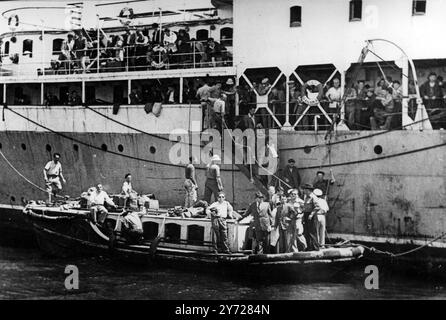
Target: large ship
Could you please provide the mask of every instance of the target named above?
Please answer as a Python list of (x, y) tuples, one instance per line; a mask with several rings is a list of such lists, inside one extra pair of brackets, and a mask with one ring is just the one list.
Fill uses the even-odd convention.
[[(74, 197), (100, 181), (109, 192), (118, 192), (125, 173), (132, 173), (137, 191), (155, 194), (162, 204), (181, 205), (184, 200), (184, 163), (173, 163), (168, 155), (179, 140), (170, 139), (173, 132), (201, 133), (203, 119), (202, 106), (193, 93), (206, 81), (238, 86), (233, 102), (234, 122), (247, 113), (246, 94), (255, 106), (257, 119), (268, 128), (278, 129), (277, 144), (279, 167), (283, 168), (291, 157), (295, 159), (303, 182), (312, 182), (318, 170), (336, 177), (328, 195), (330, 207), (327, 229), (330, 237), (368, 243), (397, 251), (418, 248), (416, 259), (440, 259), (446, 256), (446, 176), (444, 120), (433, 115), (419, 89), (431, 73), (446, 74), (446, 45), (436, 36), (446, 25), (441, 13), (446, 9), (445, 1), (319, 0), (212, 0), (191, 1), (151, 1), (101, 2), (94, 3), (97, 16), (96, 26), (85, 27), (80, 23), (73, 27), (50, 28), (20, 19), (22, 8), (6, 10), (3, 14), (11, 30), (1, 35), (2, 64), (0, 69), (2, 110), (0, 125), (0, 207), (4, 216), (20, 210), (23, 200), (45, 198), (42, 168), (55, 151), (60, 154), (67, 183), (63, 192)], [(372, 129), (366, 113), (348, 122), (348, 90), (361, 81), (375, 89), (380, 79), (401, 82), (400, 109), (396, 111), (391, 125)], [(228, 199), (237, 208), (245, 208), (258, 188), (264, 191), (265, 185), (245, 164), (222, 164), (222, 180)], [(335, 79), (339, 79), (341, 100), (333, 106), (323, 98)], [(80, 34), (90, 44), (72, 56), (63, 47)], [(165, 94), (160, 115), (146, 109), (156, 101), (157, 88), (161, 88)], [(166, 28), (187, 43), (185, 47), (177, 42), (174, 48), (159, 39), (170, 37)], [(197, 165), (200, 197), (203, 192), (206, 162)], [(70, 21), (77, 20), (83, 4), (70, 4)], [(139, 46), (127, 41), (133, 34), (141, 39)], [(273, 102), (271, 96), (282, 91), (283, 101)], [(303, 92), (298, 103), (290, 92), (295, 91)], [(264, 94), (258, 88), (269, 84)], [(145, 37), (151, 42), (149, 51)]]

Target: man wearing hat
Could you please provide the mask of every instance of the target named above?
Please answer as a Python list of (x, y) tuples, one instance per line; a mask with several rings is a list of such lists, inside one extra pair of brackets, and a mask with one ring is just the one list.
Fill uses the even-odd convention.
[(211, 162), (207, 165), (206, 172), (206, 178), (204, 194), (204, 199), (207, 203), (211, 203), (211, 198), (214, 194), (214, 199), (218, 201), (218, 194), (223, 191), (223, 187), (220, 175), (220, 168), (218, 164), (221, 160), (220, 156), (216, 155), (211, 157)]
[(264, 195), (260, 192), (255, 193), (255, 201), (251, 203), (246, 211), (239, 220), (240, 220), (250, 215), (252, 215), (254, 219), (254, 230), (256, 245), (254, 252), (256, 254), (269, 253), (271, 227), (273, 223), (272, 218), (270, 206), (268, 202), (264, 202)]
[(303, 213), (304, 215), (304, 233), (307, 243), (309, 251), (317, 251), (320, 249), (318, 237), (318, 233), (319, 225), (317, 217), (316, 211), (317, 196), (313, 193), (314, 187), (310, 184), (304, 184), (302, 187), (304, 195)]
[(325, 199), (328, 195), (329, 191), (329, 186), (334, 184), (335, 180), (332, 171), (331, 174), (331, 179), (325, 179), (325, 172), (323, 171), (317, 171), (317, 172), (316, 176), (313, 182), (313, 187), (316, 189), (320, 189), (322, 192)]
[(326, 221), (326, 217), (325, 216), (328, 212), (329, 211), (329, 207), (327, 201), (324, 199), (322, 190), (318, 189), (314, 189), (313, 193), (317, 198), (315, 202), (315, 207), (318, 223), (318, 233), (319, 245), (322, 247), (326, 246), (325, 245)]
[(301, 178), (298, 171), (297, 167), (295, 167), (295, 160), (291, 158), (291, 159), (288, 160), (288, 164), (285, 168), (283, 172), (283, 179), (286, 184), (287, 184), (286, 188), (299, 188), (299, 187), (301, 183)]

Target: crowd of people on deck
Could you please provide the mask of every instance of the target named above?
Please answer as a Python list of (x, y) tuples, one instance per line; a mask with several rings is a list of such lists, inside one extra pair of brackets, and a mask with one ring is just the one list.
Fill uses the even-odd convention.
[[(285, 124), (286, 104), (286, 90), (288, 85), (289, 99), (289, 121), (292, 126), (299, 120), (295, 130), (314, 130), (314, 116), (318, 117), (319, 125), (328, 125), (328, 121), (324, 117), (323, 111), (333, 120), (339, 123), (340, 115), (340, 106), (343, 96), (339, 78), (335, 78), (325, 85), (318, 83), (308, 83), (300, 86), (296, 81), (280, 82), (273, 86), (268, 78), (264, 78), (260, 81), (252, 81), (252, 87), (247, 84), (236, 87), (239, 98), (239, 109), (241, 115), (247, 115), (253, 105), (259, 107), (255, 116), (259, 127), (266, 128), (273, 128)], [(357, 130), (388, 130), (401, 127), (402, 101), (403, 97), (402, 86), (400, 80), (393, 80), (389, 77), (381, 78), (373, 85), (369, 81), (359, 80), (350, 87), (344, 89), (345, 99), (345, 122), (350, 129)], [(445, 118), (446, 85), (441, 77), (432, 72), (428, 77), (427, 81), (420, 86), (420, 94), (429, 115), (433, 113), (440, 113)], [(415, 83), (410, 79), (409, 84), (409, 116), (414, 118), (417, 108)], [(258, 104), (258, 97), (267, 95), (267, 105), (273, 115), (269, 113), (264, 106)], [(275, 122), (273, 114), (279, 123)]]
[[(62, 42), (60, 55), (57, 60), (52, 61), (52, 69), (57, 70), (61, 73), (72, 72), (89, 72), (98, 67), (97, 62), (98, 54), (100, 63), (98, 68), (104, 72), (146, 70), (168, 68), (192, 68), (225, 66), (231, 64), (232, 55), (225, 45), (210, 38), (200, 41), (190, 37), (188, 26), (173, 32), (168, 26), (161, 29), (159, 25), (155, 23), (151, 28), (128, 28), (124, 34), (107, 35), (101, 29), (97, 40), (97, 29), (90, 33), (84, 30), (68, 34), (66, 39)], [(233, 40), (222, 37), (222, 42), (227, 43)]]

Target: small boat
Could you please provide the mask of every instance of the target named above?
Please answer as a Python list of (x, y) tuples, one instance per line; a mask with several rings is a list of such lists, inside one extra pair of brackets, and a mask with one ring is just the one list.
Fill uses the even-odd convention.
[[(139, 213), (143, 228), (143, 240), (137, 243), (131, 243), (118, 231), (114, 231), (118, 219), (122, 219), (122, 213), (116, 212), (109, 213), (104, 224), (113, 227), (105, 228), (94, 223), (88, 218), (89, 210), (64, 209), (35, 205), (25, 207), (23, 212), (32, 225), (40, 248), (46, 253), (54, 256), (67, 257), (73, 255), (107, 255), (130, 263), (147, 264), (152, 263), (183, 267), (198, 267), (202, 270), (229, 270), (241, 274), (247, 273), (259, 275), (256, 270), (261, 269), (261, 273), (268, 276), (277, 275), (291, 275), (304, 279), (325, 276), (329, 276), (351, 265), (363, 256), (364, 247), (355, 245), (334, 245), (318, 251), (311, 251), (275, 254), (253, 254), (251, 250), (246, 250), (248, 238), (247, 231), (250, 223), (240, 223), (231, 219), (227, 220), (229, 241), (231, 254), (217, 253), (214, 248), (214, 240), (210, 218), (190, 218), (170, 215), (171, 211), (164, 209), (148, 210)], [(207, 265), (219, 266), (217, 268), (202, 268)]]

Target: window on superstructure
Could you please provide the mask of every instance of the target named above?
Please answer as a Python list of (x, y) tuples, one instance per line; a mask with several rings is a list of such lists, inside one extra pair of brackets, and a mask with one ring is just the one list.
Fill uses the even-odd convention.
[(61, 53), (62, 46), (64, 39), (63, 39), (58, 38), (53, 40), (52, 55), (59, 54)]
[(294, 6), (290, 8), (290, 27), (300, 27), (302, 22), (302, 7), (300, 6)]
[(220, 30), (220, 44), (221, 44), (225, 46), (232, 46), (233, 42), (233, 29), (229, 27), (225, 27)]
[(209, 30), (205, 29), (201, 29), (196, 32), (196, 40), (199, 41), (206, 41), (209, 37)]
[(349, 22), (350, 21), (360, 21), (362, 18), (362, 0), (354, 0), (350, 1)]
[(8, 41), (6, 41), (4, 45), (4, 55), (8, 55), (9, 54), (10, 42)]
[(33, 45), (33, 40), (29, 39), (25, 39), (23, 42), (23, 49), (22, 54), (25, 55), (30, 55), (28, 56), (32, 57)]
[(413, 0), (413, 15), (424, 15), (426, 12), (426, 0)]

